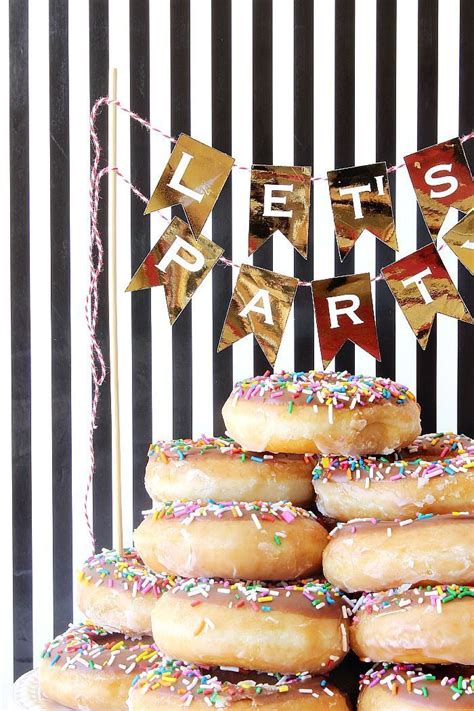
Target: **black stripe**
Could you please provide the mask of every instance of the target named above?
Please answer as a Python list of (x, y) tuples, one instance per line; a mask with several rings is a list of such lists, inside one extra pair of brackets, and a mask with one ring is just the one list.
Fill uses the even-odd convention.
[[(232, 154), (232, 107), (231, 74), (232, 49), (231, 38), (231, 0), (212, 0), (212, 143), (214, 147), (227, 153)], [(221, 412), (222, 406), (232, 388), (233, 374), (232, 348), (228, 348), (221, 353), (217, 354), (216, 349), (232, 292), (232, 269), (226, 269), (218, 266), (212, 271), (213, 315), (213, 385), (214, 433), (219, 434), (225, 432)], [(232, 259), (232, 178), (230, 175), (212, 212), (213, 240), (225, 249), (226, 258)]]
[[(133, 420), (133, 508), (135, 525), (142, 519), (141, 512), (150, 505), (144, 486), (144, 471), (147, 450), (152, 438), (152, 387), (151, 316), (151, 293), (148, 289), (133, 292), (131, 305), (132, 343), (132, 398)], [(149, 34), (149, 11), (148, 0), (130, 1), (130, 95), (131, 109), (144, 118), (149, 119), (150, 69)], [(150, 194), (150, 133), (134, 121), (130, 121), (131, 179), (133, 184), (139, 186), (141, 191)], [(132, 193), (131, 198), (131, 273), (133, 274), (150, 249), (150, 217), (143, 215), (143, 205)]]
[[(388, 166), (396, 164), (396, 73), (397, 7), (396, 0), (377, 0), (376, 89), (376, 161), (386, 161)], [(396, 372), (395, 361), (395, 302), (391, 293), (384, 281), (378, 281), (376, 285), (376, 301), (375, 305), (377, 326), (381, 355), (381, 361), (376, 364), (376, 374), (395, 379)], [(378, 239), (376, 241), (376, 274), (380, 273), (381, 268), (397, 259), (397, 253)], [(393, 209), (395, 215), (396, 183), (396, 173), (389, 175)]]
[[(93, 525), (98, 548), (112, 547), (112, 504), (110, 382), (108, 376), (101, 388), (101, 397), (98, 412), (97, 427), (94, 437), (96, 460), (96, 471), (93, 484)], [(89, 16), (90, 70), (89, 80), (91, 107), (99, 96), (107, 96), (109, 80), (109, 63), (108, 0), (89, 0)], [(99, 286), (100, 307), (97, 328), (97, 334), (106, 363), (110, 362), (109, 352), (108, 311), (108, 271), (107, 267), (108, 225), (108, 192), (107, 181), (103, 179), (99, 215), (99, 228), (104, 247), (104, 269), (101, 275)], [(107, 109), (103, 107), (97, 125), (102, 147), (103, 164), (107, 161), (108, 151), (108, 122)]]
[(31, 382), (30, 283), (29, 230), (29, 128), (28, 79), (28, 0), (18, 0), (10, 3), (9, 18), (10, 45), (9, 49), (10, 115), (10, 222), (11, 331), (12, 443), (12, 512), (13, 598), (13, 645), (15, 678), (29, 670), (32, 663), (32, 559), (31, 494)]
[[(336, 168), (354, 166), (355, 103), (355, 5), (354, 0), (336, 0), (335, 11), (335, 160)], [(353, 373), (355, 368), (355, 358), (354, 345), (348, 341), (340, 350), (335, 360), (335, 370), (347, 370)], [(335, 277), (354, 273), (354, 251), (353, 249), (341, 264), (340, 260), (336, 243), (334, 250), (335, 272)]]
[(73, 613), (72, 566), (72, 533), (71, 374), (70, 279), (70, 219), (69, 214), (70, 196), (69, 173), (69, 76), (68, 53), (68, 3), (61, 0), (50, 0), (49, 10), (50, 92), (50, 176), (51, 254), (51, 334), (52, 356), (52, 470), (53, 474), (52, 497), (53, 533), (54, 633), (58, 634), (66, 629)]
[[(190, 0), (174, 0), (170, 3), (171, 61), (171, 134), (177, 136), (182, 133), (190, 134)], [(189, 303), (172, 328), (173, 380), (173, 437), (191, 437), (192, 428), (192, 303)], [(173, 215), (178, 214), (183, 217), (182, 209), (173, 208)]]
[[(474, 30), (474, 3), (470, 0), (461, 0), (460, 43), (460, 75), (459, 130), (461, 135), (469, 134), (474, 127), (474, 84), (472, 74), (472, 69), (474, 65), (474, 45), (472, 41)], [(472, 361), (472, 355), (474, 351), (474, 326), (459, 321), (458, 328), (458, 400), (458, 431), (474, 437), (474, 419), (472, 411), (472, 404), (474, 400), (474, 383)], [(474, 316), (474, 299), (473, 278), (460, 263), (458, 269), (458, 288), (470, 311)], [(464, 146), (472, 171), (474, 164), (474, 140), (469, 140)]]
[[(253, 164), (272, 164), (273, 158), (273, 137), (272, 114), (273, 88), (272, 55), (273, 48), (272, 35), (272, 0), (253, 0), (253, 24), (252, 28), (253, 60), (252, 66), (253, 78)], [(273, 265), (273, 244), (271, 238), (254, 254), (253, 261), (254, 265), (272, 270)], [(259, 345), (255, 339), (254, 344), (254, 373), (263, 374), (270, 366)]]
[[(313, 166), (314, 148), (313, 134), (314, 124), (313, 98), (314, 92), (313, 60), (314, 52), (314, 8), (312, 0), (296, 0), (294, 7), (294, 164)], [(307, 288), (300, 288), (296, 293), (294, 312), (294, 360), (295, 370), (311, 370), (314, 366), (314, 318), (311, 294)], [(301, 280), (312, 281), (314, 273), (313, 217), (314, 209), (311, 201), (308, 259), (306, 260), (295, 251), (294, 258), (294, 273)]]
[[(438, 70), (437, 65), (438, 35), (438, 0), (419, 0), (418, 13), (418, 130), (417, 135), (418, 149), (437, 143)], [(422, 430), (428, 432), (436, 432), (436, 396), (437, 330), (435, 321), (425, 352), (417, 345), (417, 399), (421, 406)], [(419, 208), (417, 208), (417, 249), (432, 242)]]

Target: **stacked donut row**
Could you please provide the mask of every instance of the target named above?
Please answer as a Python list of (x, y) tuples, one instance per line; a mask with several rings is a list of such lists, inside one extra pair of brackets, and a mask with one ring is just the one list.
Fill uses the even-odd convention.
[[(472, 637), (474, 590), (473, 538), (474, 442), (454, 435), (419, 436), (419, 408), (409, 390), (386, 379), (309, 372), (267, 375), (238, 383), (225, 406), (224, 417), (231, 437), (160, 442), (150, 448), (145, 485), (155, 504), (135, 533), (136, 550), (104, 551), (88, 560), (78, 576), (78, 602), (88, 624), (71, 628), (46, 647), (40, 670), (42, 693), (72, 708), (113, 709), (141, 709), (226, 706), (349, 710), (349, 702), (327, 676), (352, 649), (365, 661), (383, 662), (361, 677), (360, 710), (410, 708), (410, 703), (441, 698), (437, 707), (474, 708), (469, 664), (474, 664)], [(467, 666), (420, 669), (420, 663)], [(315, 489), (320, 516), (310, 511)]]

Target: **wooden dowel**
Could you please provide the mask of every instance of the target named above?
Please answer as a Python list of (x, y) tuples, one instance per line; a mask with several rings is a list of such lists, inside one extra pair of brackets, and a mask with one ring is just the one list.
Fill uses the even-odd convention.
[[(117, 223), (116, 172), (112, 169), (109, 173), (109, 226), (108, 249), (109, 323), (110, 351), (110, 378), (111, 400), (112, 436), (113, 518), (113, 546), (121, 555), (123, 552), (122, 490), (121, 483), (121, 450), (120, 427), (119, 386), (118, 353), (117, 300), (117, 250), (116, 239)], [(110, 103), (109, 108), (109, 166), (114, 169), (117, 164), (117, 108), (115, 103)], [(113, 68), (111, 71), (109, 96), (114, 102), (117, 98), (117, 69)]]

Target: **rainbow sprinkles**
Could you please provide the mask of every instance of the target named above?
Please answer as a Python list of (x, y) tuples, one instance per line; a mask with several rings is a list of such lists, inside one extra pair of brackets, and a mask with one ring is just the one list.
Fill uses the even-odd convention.
[(283, 371), (271, 374), (268, 370), (263, 376), (257, 376), (237, 382), (232, 392), (234, 404), (240, 399), (262, 398), (264, 401), (276, 404), (286, 404), (290, 415), (295, 406), (311, 406), (317, 411), (320, 406), (336, 409), (362, 407), (386, 400), (390, 400), (397, 405), (403, 405), (409, 400), (415, 401), (415, 396), (407, 387), (387, 378), (353, 375), (346, 371), (331, 373), (312, 371), (306, 372), (291, 372)]

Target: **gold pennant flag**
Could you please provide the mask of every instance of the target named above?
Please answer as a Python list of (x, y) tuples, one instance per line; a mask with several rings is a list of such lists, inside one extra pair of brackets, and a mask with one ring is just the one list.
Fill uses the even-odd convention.
[(474, 321), (444, 265), (434, 244), (430, 244), (385, 267), (381, 271), (392, 293), (402, 310), (422, 349), (426, 348), (434, 319), (437, 313), (443, 314), (474, 325)]
[(380, 352), (374, 314), (370, 277), (369, 273), (358, 274), (313, 281), (311, 285), (321, 353), (324, 368), (326, 368), (347, 340), (351, 341), (380, 361)]
[(311, 175), (311, 167), (253, 165), (251, 173), (249, 235), (249, 256), (256, 251), (271, 237), (276, 234), (283, 235), (303, 257), (307, 259), (308, 245)]
[(451, 249), (459, 260), (473, 276), (474, 274), (474, 210), (471, 211), (446, 233), (443, 238), (446, 243)]
[(188, 224), (179, 218), (175, 217), (145, 258), (135, 273), (125, 291), (134, 291), (159, 286), (164, 286), (170, 322), (173, 324), (192, 297), (200, 285), (212, 269), (224, 250), (214, 243), (203, 236), (198, 239), (195, 238)]
[(209, 215), (213, 208), (234, 164), (234, 159), (226, 154), (196, 140), (185, 134), (181, 134), (178, 139), (167, 164), (151, 197), (145, 210), (145, 214), (178, 204), (182, 205), (195, 237), (199, 236)]
[(406, 166), (415, 191), (417, 200), (424, 220), (434, 242), (437, 238), (450, 206), (466, 213), (474, 207), (474, 183), (460, 138), (454, 138), (448, 141), (418, 151), (405, 157)]
[(298, 285), (298, 280), (292, 277), (288, 277), (268, 270), (244, 264), (240, 268), (217, 349), (218, 353), (252, 332), (269, 362), (273, 366), (277, 356), (283, 334)]
[(335, 226), (335, 234), (341, 261), (347, 256), (362, 233), (367, 231), (386, 244), (394, 250), (398, 249), (386, 163), (380, 162), (375, 164), (338, 169), (327, 173), (332, 208)]

